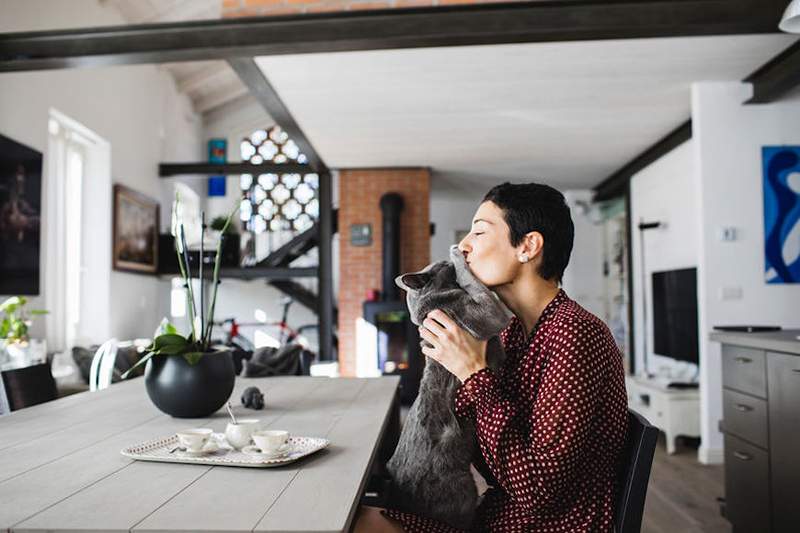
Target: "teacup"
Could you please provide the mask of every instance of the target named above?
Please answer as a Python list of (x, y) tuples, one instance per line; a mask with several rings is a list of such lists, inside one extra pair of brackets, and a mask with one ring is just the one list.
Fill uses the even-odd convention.
[(198, 452), (202, 451), (204, 447), (211, 437), (213, 433), (213, 429), (203, 428), (193, 428), (180, 431), (177, 434), (180, 444), (191, 452)]
[(288, 443), (289, 435), (288, 431), (278, 430), (261, 430), (252, 433), (252, 438), (255, 443), (256, 447), (260, 449), (262, 453), (269, 454), (277, 453), (283, 450)]
[(225, 432), (225, 438), (230, 445), (237, 449), (241, 449), (250, 444), (252, 435), (256, 431), (260, 429), (259, 423), (259, 419), (240, 419), (237, 424), (231, 423), (227, 424)]

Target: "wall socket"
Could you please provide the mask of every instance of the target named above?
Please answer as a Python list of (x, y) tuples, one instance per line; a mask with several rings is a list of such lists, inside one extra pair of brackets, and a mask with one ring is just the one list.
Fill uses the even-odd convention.
[(742, 299), (743, 295), (743, 290), (741, 286), (724, 286), (719, 289), (719, 296), (720, 300), (735, 300)]
[(720, 241), (725, 242), (732, 242), (737, 241), (739, 237), (739, 233), (737, 228), (732, 226), (728, 226), (724, 227), (720, 227), (718, 230), (718, 236)]

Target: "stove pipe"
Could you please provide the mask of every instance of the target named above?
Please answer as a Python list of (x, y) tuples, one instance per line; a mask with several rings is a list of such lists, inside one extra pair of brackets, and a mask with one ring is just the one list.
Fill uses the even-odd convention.
[(400, 273), (400, 215), (404, 205), (401, 195), (394, 193), (387, 193), (380, 198), (380, 206), (383, 218), (382, 227), (382, 270), (383, 292), (382, 296), (384, 301), (394, 301), (399, 299), (399, 288), (395, 285), (394, 280)]

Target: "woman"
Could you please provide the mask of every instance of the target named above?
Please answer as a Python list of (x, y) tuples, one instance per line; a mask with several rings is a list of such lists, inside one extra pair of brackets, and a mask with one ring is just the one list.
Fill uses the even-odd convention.
[[(559, 285), (572, 249), (574, 229), (563, 195), (549, 186), (538, 184), (513, 185), (506, 183), (490, 189), (477, 210), (470, 233), (458, 244), (475, 276), (494, 291), (515, 315), (500, 336), (508, 357), (502, 369), (495, 374), (485, 366), (486, 341), (478, 341), (439, 310), (431, 311), (420, 328), (421, 336), (433, 345), (422, 352), (440, 363), (462, 382), (454, 405), (456, 415), (474, 420), (481, 452), (474, 464), (490, 485), (479, 506), (474, 531), (534, 531), (549, 532), (612, 531), (616, 472), (627, 429), (627, 405), (621, 356), (606, 325), (569, 298)], [(364, 507), (359, 513), (355, 531), (445, 532), (454, 530), (426, 518), (396, 511)]]

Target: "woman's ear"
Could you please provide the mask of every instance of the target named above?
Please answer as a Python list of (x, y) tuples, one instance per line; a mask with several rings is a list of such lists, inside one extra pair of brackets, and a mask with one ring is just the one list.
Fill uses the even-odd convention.
[(544, 239), (541, 233), (536, 230), (525, 235), (525, 237), (518, 250), (518, 256), (524, 257), (526, 262), (541, 254), (543, 250), (544, 243)]

